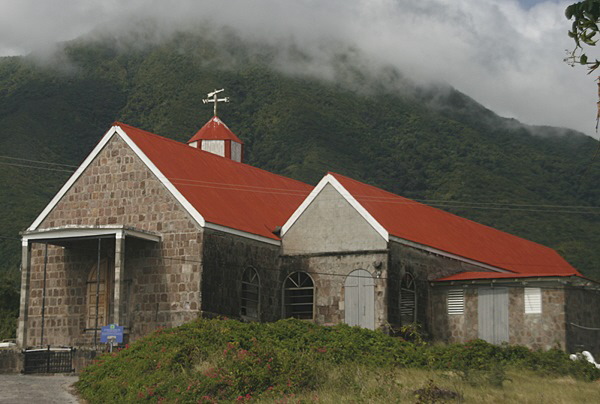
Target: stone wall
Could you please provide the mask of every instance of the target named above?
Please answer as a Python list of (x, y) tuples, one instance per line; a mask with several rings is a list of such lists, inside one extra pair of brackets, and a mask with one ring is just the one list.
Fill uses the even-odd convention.
[[(477, 289), (459, 286), (449, 287), (434, 285), (431, 292), (431, 308), (433, 321), (430, 328), (433, 339), (450, 343), (462, 342), (478, 338)], [(447, 291), (450, 289), (463, 289), (465, 301), (464, 314), (448, 314), (447, 301)]]
[(20, 373), (23, 369), (24, 361), (23, 355), (20, 350), (13, 348), (0, 348), (0, 374)]
[[(175, 326), (197, 317), (201, 303), (200, 287), (202, 230), (121, 138), (115, 135), (40, 225), (39, 229), (74, 226), (127, 226), (162, 235), (159, 244), (129, 238), (125, 240), (124, 286), (125, 290), (123, 308), (129, 336), (133, 340), (160, 326)], [(49, 246), (45, 333), (44, 344), (59, 345), (76, 345), (89, 343), (91, 336), (82, 329), (85, 305), (87, 276), (95, 261), (96, 246), (77, 241), (65, 247)], [(43, 270), (43, 244), (33, 244), (31, 257), (31, 290), (26, 345), (38, 345), (41, 332), (41, 301)], [(106, 258), (114, 260), (114, 253), (109, 248)], [(114, 252), (114, 238), (111, 242)]]
[[(389, 322), (395, 326), (401, 326), (400, 311), (400, 300), (401, 290), (400, 285), (403, 275), (408, 272), (412, 274), (416, 281), (417, 287), (417, 301), (416, 305), (417, 315), (417, 322), (422, 326), (422, 330), (435, 338), (446, 339), (446, 327), (439, 326), (440, 323), (448, 324), (445, 316), (438, 318), (439, 308), (439, 301), (430, 295), (430, 282), (439, 278), (466, 271), (482, 271), (483, 269), (457, 260), (391, 241), (390, 245), (389, 298)], [(445, 313), (445, 300), (443, 300), (444, 309), (441, 313)]]
[(600, 361), (600, 291), (573, 287), (565, 289), (566, 306), (567, 338), (567, 349), (569, 353), (579, 352), (586, 350), (591, 352), (594, 356), (596, 362)]
[[(565, 349), (565, 297), (564, 290), (556, 285), (547, 285), (542, 288), (542, 314), (526, 314), (524, 306), (524, 285), (512, 283), (494, 283), (494, 287), (507, 287), (509, 301), (509, 343), (528, 346), (533, 349), (549, 349), (555, 347)], [(434, 339), (450, 343), (466, 341), (479, 338), (478, 321), (478, 287), (488, 288), (492, 285), (480, 283), (476, 285), (458, 282), (455, 286), (435, 284), (432, 290), (432, 308), (435, 320), (432, 327)], [(465, 293), (465, 309), (464, 314), (447, 314), (447, 294), (448, 290), (462, 288)]]
[(202, 294), (202, 312), (208, 315), (219, 315), (236, 318), (240, 318), (241, 301), (242, 275), (247, 268), (252, 267), (257, 271), (260, 281), (260, 290), (259, 321), (275, 321), (281, 318), (281, 287), (284, 277), (279, 269), (279, 255), (280, 247), (266, 243), (206, 228), (204, 235)]
[(510, 343), (528, 346), (533, 349), (542, 349), (546, 350), (555, 347), (565, 349), (566, 336), (565, 333), (565, 295), (563, 287), (557, 286), (547, 286), (542, 288), (541, 292), (542, 300), (542, 314), (526, 314), (524, 304), (524, 287), (512, 287), (509, 291), (509, 321)]
[(344, 291), (344, 284), (348, 275), (355, 270), (362, 269), (368, 271), (373, 277), (375, 284), (375, 328), (387, 329), (388, 324), (387, 303), (387, 280), (388, 274), (387, 261), (388, 255), (387, 251), (375, 251), (371, 252), (341, 253), (288, 256), (282, 257), (282, 272), (285, 277), (294, 272), (301, 271), (309, 273), (315, 282), (315, 296), (314, 321), (319, 324), (329, 325), (345, 322)]
[[(88, 273), (96, 261), (97, 253), (97, 241), (81, 241), (73, 247), (48, 246), (48, 262), (46, 268), (46, 297), (44, 315), (44, 338), (42, 342), (42, 312), (44, 289), (43, 285), (45, 248), (43, 244), (36, 244), (32, 245), (31, 264), (30, 299), (28, 313), (28, 329), (26, 346), (40, 346), (49, 344), (55, 346), (68, 346), (77, 345), (85, 327), (86, 295), (86, 286)], [(112, 240), (105, 240), (105, 245)]]
[(130, 292), (125, 301), (128, 307), (126, 319), (126, 323), (130, 328), (130, 342), (160, 327), (172, 327), (191, 321), (199, 316), (202, 298), (201, 289), (202, 258), (201, 253), (202, 231), (179, 234), (175, 232), (163, 233), (161, 241), (158, 245), (134, 239), (130, 244), (131, 249), (126, 246), (126, 256), (125, 260), (126, 272), (125, 278), (126, 288)]

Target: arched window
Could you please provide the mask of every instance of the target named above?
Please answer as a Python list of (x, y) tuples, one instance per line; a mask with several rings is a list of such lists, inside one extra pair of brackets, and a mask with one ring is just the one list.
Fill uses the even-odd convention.
[(402, 324), (407, 324), (416, 322), (416, 283), (412, 273), (406, 272), (401, 281), (400, 296), (400, 315)]
[(313, 319), (314, 293), (314, 284), (312, 279), (306, 272), (296, 272), (289, 275), (286, 279), (284, 285), (284, 305), (285, 317), (291, 317), (301, 319)]
[(260, 280), (257, 272), (253, 267), (248, 267), (243, 274), (241, 284), (241, 302), (240, 313), (243, 318), (259, 321), (260, 291)]

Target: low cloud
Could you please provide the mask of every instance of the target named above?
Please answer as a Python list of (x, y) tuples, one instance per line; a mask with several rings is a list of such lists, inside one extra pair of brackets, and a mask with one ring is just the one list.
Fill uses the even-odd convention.
[[(48, 49), (52, 44), (96, 32), (128, 33), (144, 21), (153, 21), (156, 41), (176, 31), (193, 29), (209, 22), (215, 26), (226, 26), (250, 42), (267, 44), (283, 50), (278, 60), (279, 68), (294, 73), (305, 73), (335, 79), (336, 70), (332, 67), (332, 54), (342, 49), (355, 51), (355, 62), (363, 69), (377, 71), (391, 65), (418, 83), (448, 83), (503, 116), (515, 118), (525, 123), (573, 128), (594, 136), (597, 91), (593, 78), (581, 67), (572, 68), (563, 62), (565, 51), (574, 45), (566, 34), (570, 24), (564, 17), (564, 10), (570, 1), (522, 2), (507, 0), (420, 0), (327, 0), (227, 0), (220, 1), (196, 0), (162, 1), (158, 0), (101, 1), (57, 0), (49, 2), (0, 0), (0, 54), (23, 54)], [(289, 48), (310, 56), (300, 68), (289, 54)]]

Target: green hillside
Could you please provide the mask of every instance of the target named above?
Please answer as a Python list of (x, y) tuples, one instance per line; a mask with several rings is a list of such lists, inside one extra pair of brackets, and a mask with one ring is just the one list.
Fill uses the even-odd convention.
[[(290, 76), (272, 68), (275, 50), (266, 47), (251, 46), (231, 35), (219, 43), (198, 35), (182, 34), (150, 47), (111, 39), (69, 42), (51, 63), (40, 64), (27, 57), (0, 58), (0, 155), (77, 166), (115, 119), (181, 141), (186, 141), (212, 116), (212, 109), (201, 101), (208, 91), (224, 87), (232, 102), (220, 107), (219, 115), (246, 144), (246, 163), (314, 184), (326, 171), (335, 171), (405, 196), (425, 200), (438, 207), (558, 249), (582, 273), (600, 280), (600, 167), (599, 161), (589, 165), (598, 141), (575, 132), (546, 127), (530, 127), (499, 117), (460, 92), (447, 88), (417, 88), (392, 69), (368, 73), (358, 71), (342, 53), (335, 67), (340, 82), (325, 81), (300, 75)], [(71, 166), (49, 166), (1, 157), (0, 205), (4, 208), (0, 220), (0, 262), (3, 270), (18, 268), (20, 257), (19, 233), (30, 224), (68, 177)], [(7, 163), (38, 167), (18, 167)]]

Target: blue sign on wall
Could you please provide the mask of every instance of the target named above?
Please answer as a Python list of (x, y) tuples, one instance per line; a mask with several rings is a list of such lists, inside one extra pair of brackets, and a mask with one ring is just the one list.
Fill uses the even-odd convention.
[(115, 324), (109, 324), (111, 325), (101, 327), (100, 343), (109, 343), (109, 337), (113, 336), (116, 338), (115, 341), (116, 343), (121, 344), (123, 341), (124, 326), (119, 326)]

